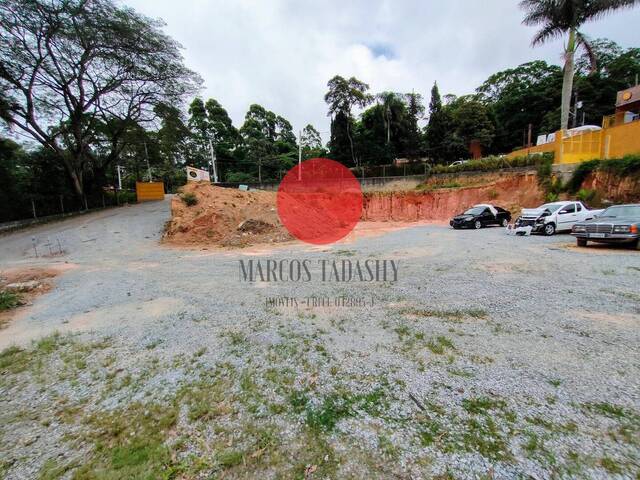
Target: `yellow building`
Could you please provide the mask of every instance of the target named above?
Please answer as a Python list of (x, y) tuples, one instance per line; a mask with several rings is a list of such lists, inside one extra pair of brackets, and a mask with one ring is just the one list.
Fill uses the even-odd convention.
[(554, 164), (576, 163), (598, 158), (605, 159), (622, 157), (629, 154), (640, 154), (640, 86), (636, 86), (629, 89), (618, 92), (617, 97), (615, 114), (604, 118), (601, 130), (583, 131), (576, 129), (565, 131), (558, 131), (548, 136), (546, 143), (517, 150), (507, 155), (508, 158), (546, 152), (554, 152)]

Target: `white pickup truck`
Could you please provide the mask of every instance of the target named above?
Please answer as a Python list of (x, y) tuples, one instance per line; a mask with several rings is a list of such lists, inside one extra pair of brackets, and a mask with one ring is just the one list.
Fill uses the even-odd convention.
[(542, 233), (549, 236), (561, 231), (570, 231), (574, 224), (594, 218), (604, 210), (590, 210), (581, 201), (560, 201), (545, 204), (535, 209), (523, 209), (520, 217), (515, 222), (515, 229), (517, 234), (520, 231), (526, 231), (529, 233)]

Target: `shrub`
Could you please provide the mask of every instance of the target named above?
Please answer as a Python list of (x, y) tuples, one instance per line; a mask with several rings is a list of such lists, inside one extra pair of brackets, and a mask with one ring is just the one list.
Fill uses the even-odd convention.
[(113, 191), (109, 191), (105, 192), (105, 196), (109, 201), (109, 203), (113, 205), (120, 204), (124, 204), (128, 203), (130, 204), (137, 203), (137, 196), (135, 191), (122, 190), (117, 192), (117, 202), (116, 200), (116, 196)]
[(558, 201), (559, 197), (558, 193), (552, 192), (550, 192), (545, 195), (545, 202), (549, 203)]
[(602, 171), (623, 177), (635, 174), (640, 173), (640, 155), (636, 154), (634, 155), (628, 155), (622, 158), (601, 160), (592, 160), (581, 163), (574, 172), (571, 178), (567, 183), (566, 188), (567, 191), (574, 194), (579, 191), (584, 181), (589, 174), (598, 171)]
[(244, 184), (249, 183), (256, 183), (256, 178), (252, 175), (247, 173), (241, 172), (230, 172), (227, 176), (226, 181), (230, 183), (240, 183)]
[(198, 200), (195, 194), (191, 192), (186, 192), (188, 193), (183, 193), (181, 196), (181, 200), (188, 206), (193, 206), (197, 204)]
[(20, 296), (14, 293), (6, 291), (0, 291), (0, 311), (8, 310), (14, 308), (22, 304)]
[(601, 161), (599, 160), (591, 160), (582, 163), (577, 167), (572, 176), (570, 180), (567, 182), (566, 189), (569, 193), (576, 193), (588, 175), (594, 171), (597, 170)]
[(472, 160), (463, 164), (451, 167), (444, 165), (436, 165), (431, 169), (431, 173), (455, 173), (469, 171), (492, 171), (507, 168), (530, 166), (538, 165), (545, 162), (552, 163), (554, 156), (552, 152), (546, 152), (542, 154), (510, 158), (493, 156), (487, 157), (477, 160)]
[(596, 196), (597, 191), (589, 189), (585, 189), (583, 188), (578, 191), (577, 195), (577, 199), (583, 202), (583, 203), (587, 203), (593, 201)]

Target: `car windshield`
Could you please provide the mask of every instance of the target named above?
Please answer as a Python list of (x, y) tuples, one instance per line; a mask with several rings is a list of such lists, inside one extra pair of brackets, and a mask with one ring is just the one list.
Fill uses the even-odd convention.
[(485, 207), (474, 207), (464, 212), (465, 215), (478, 215), (482, 213), (485, 209)]
[(600, 218), (606, 217), (611, 218), (623, 217), (640, 218), (640, 206), (613, 206), (615, 207), (610, 207), (603, 212), (599, 217)]
[(559, 209), (564, 205), (561, 204), (545, 204), (538, 208), (543, 209), (545, 209), (551, 212), (554, 212)]

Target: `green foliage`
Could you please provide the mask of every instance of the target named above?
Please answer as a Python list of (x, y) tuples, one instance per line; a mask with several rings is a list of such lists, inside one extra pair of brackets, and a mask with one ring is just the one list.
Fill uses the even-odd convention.
[(325, 397), (319, 404), (315, 405), (308, 403), (306, 405), (306, 424), (314, 431), (318, 431), (331, 432), (339, 421), (344, 418), (354, 416), (358, 411), (362, 411), (371, 415), (377, 415), (386, 404), (385, 393), (382, 388), (377, 388), (368, 393), (355, 393), (345, 390), (338, 391)]
[(180, 195), (181, 200), (188, 206), (193, 206), (197, 204), (198, 200), (195, 194), (191, 192), (187, 192)]
[(583, 183), (590, 174), (600, 171), (619, 176), (624, 177), (640, 174), (640, 155), (636, 154), (627, 156), (618, 159), (592, 160), (581, 163), (576, 169), (570, 179), (567, 183), (565, 189), (570, 193), (574, 194), (580, 190)]
[(127, 408), (108, 412), (102, 411), (89, 417), (86, 422), (92, 429), (91, 439), (95, 444), (93, 455), (86, 459), (82, 466), (74, 472), (74, 479), (85, 480), (100, 478), (170, 478), (174, 472), (170, 471), (172, 461), (169, 448), (165, 444), (165, 438), (169, 429), (175, 425), (178, 417), (178, 411), (176, 405), (142, 404), (131, 404)]
[(252, 175), (253, 174), (242, 172), (229, 172), (226, 177), (226, 181), (232, 183), (239, 183), (244, 184), (257, 182), (257, 178)]
[(553, 163), (553, 153), (543, 153), (545, 154), (510, 158), (494, 156), (487, 157), (477, 160), (469, 161), (463, 164), (450, 167), (443, 165), (437, 165), (431, 169), (431, 173), (439, 174), (442, 173), (456, 173), (468, 171), (492, 171), (507, 168), (513, 168), (527, 166), (537, 166), (546, 163)]
[(567, 192), (573, 193), (577, 192), (580, 188), (582, 184), (589, 174), (597, 170), (600, 164), (600, 160), (589, 160), (591, 161), (582, 162), (574, 171), (572, 176), (566, 185)]
[(117, 192), (117, 200), (116, 197), (116, 193), (112, 191), (108, 191), (104, 193), (105, 196), (108, 201), (108, 204), (114, 205), (117, 203), (121, 205), (124, 204), (133, 204), (137, 203), (137, 195), (135, 191), (121, 190)]
[[(76, 195), (81, 198), (93, 184), (103, 184), (105, 174), (114, 164), (129, 141), (127, 131), (134, 125), (154, 119), (153, 108), (162, 102), (177, 102), (196, 91), (201, 78), (185, 67), (179, 45), (162, 31), (162, 23), (109, 0), (97, 0), (90, 2), (58, 2), (54, 6), (40, 0), (16, 0), (9, 6), (0, 7), (1, 52), (3, 71), (1, 89), (9, 101), (17, 106), (11, 110), (15, 126), (53, 153), (54, 162), (65, 171)], [(86, 96), (85, 101), (78, 101), (79, 92)], [(88, 139), (96, 139), (95, 144), (89, 145)], [(42, 48), (45, 36), (47, 48)], [(42, 68), (46, 64), (57, 68)]]
[(325, 96), (325, 101), (328, 106), (329, 114), (332, 118), (331, 127), (330, 151), (333, 158), (344, 163), (356, 166), (359, 164), (354, 148), (352, 108), (363, 108), (370, 103), (371, 97), (367, 92), (370, 86), (354, 77), (346, 79), (336, 74), (327, 84), (328, 90)]
[(0, 311), (8, 310), (15, 308), (21, 304), (21, 299), (19, 295), (15, 293), (6, 291), (0, 291)]
[(533, 61), (492, 74), (476, 91), (482, 101), (487, 103), (496, 127), (495, 137), (491, 152), (507, 152), (523, 144), (523, 133), (528, 131), (529, 124), (532, 124), (532, 137), (535, 141), (537, 134), (546, 134), (556, 130), (560, 120), (553, 115), (559, 103), (562, 81), (562, 71), (557, 65), (549, 65), (544, 61)]
[(586, 204), (593, 201), (596, 197), (597, 193), (596, 190), (586, 189), (580, 189), (577, 194), (577, 199), (581, 201)]

